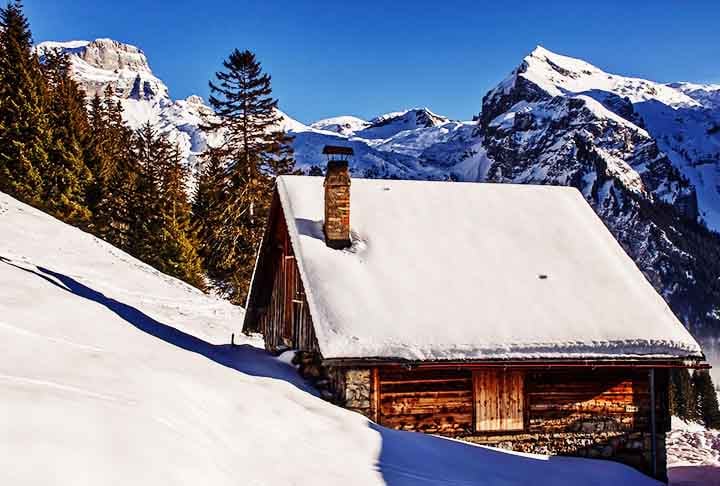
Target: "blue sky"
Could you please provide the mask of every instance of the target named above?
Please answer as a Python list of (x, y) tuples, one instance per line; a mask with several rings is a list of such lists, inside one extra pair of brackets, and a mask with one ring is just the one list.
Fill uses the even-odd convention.
[(156, 0), (152, 1), (24, 0), (36, 41), (108, 37), (137, 45), (145, 51), (155, 74), (166, 82), (174, 99), (198, 93), (207, 99), (207, 83), (232, 48), (252, 49), (272, 76), (274, 90), (283, 111), (304, 122), (347, 113), (366, 118), (407, 107), (424, 106), (452, 118), (469, 119), (480, 110), (482, 95), (511, 71), (538, 43), (553, 51), (582, 58), (608, 71), (666, 81), (720, 82), (720, 1), (563, 1), (543, 2), (459, 0), (311, 1)]

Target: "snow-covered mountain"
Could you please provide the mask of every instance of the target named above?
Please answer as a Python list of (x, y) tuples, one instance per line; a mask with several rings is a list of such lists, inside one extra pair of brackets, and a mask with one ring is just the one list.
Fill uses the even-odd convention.
[[(540, 47), (526, 57), (510, 75), (484, 97), (478, 136), (490, 164), (483, 180), (491, 182), (511, 182), (572, 185), (581, 190), (598, 214), (675, 312), (701, 340), (712, 361), (718, 362), (717, 337), (720, 333), (720, 237), (707, 231), (720, 229), (720, 156), (718, 135), (710, 128), (720, 114), (708, 101), (699, 101), (687, 94), (692, 91), (639, 79), (609, 74), (583, 61), (555, 54)], [(706, 86), (702, 93), (713, 92)]]
[[(653, 486), (659, 483), (622, 464), (604, 461), (513, 453), (427, 435), (386, 429), (369, 422), (365, 417), (325, 402), (288, 363), (288, 355), (277, 359), (264, 352), (260, 338), (237, 337), (244, 311), (161, 273), (100, 240), (0, 193), (0, 410), (0, 484), (19, 486), (56, 484), (73, 485), (303, 485), (438, 485), (476, 484), (478, 477), (490, 484), (554, 486), (626, 484)], [(232, 331), (236, 332), (236, 346), (229, 345)]]
[[(667, 161), (689, 182), (688, 188), (696, 194), (698, 216), (713, 230), (720, 231), (720, 111), (717, 103), (720, 99), (720, 86), (679, 84), (665, 85), (646, 80), (609, 74), (583, 61), (559, 55), (538, 46), (512, 74), (486, 96), (483, 108), (483, 121), (487, 125), (501, 113), (506, 114), (505, 123), (511, 122), (517, 112), (532, 119), (544, 117), (538, 110), (547, 111), (547, 101), (554, 98), (573, 100), (578, 104), (583, 104), (599, 118), (612, 118), (645, 139), (654, 141), (659, 149), (668, 156)], [(672, 204), (678, 191), (664, 186), (665, 194), (656, 194)], [(649, 169), (657, 173), (655, 168), (641, 167), (638, 172)], [(523, 99), (513, 99), (521, 93)]]
[[(484, 97), (478, 121), (453, 121), (422, 108), (389, 113), (368, 121), (350, 116), (330, 118), (306, 125), (282, 113), (282, 127), (293, 135), (296, 161), (303, 170), (325, 166), (321, 148), (327, 144), (349, 145), (356, 151), (350, 165), (354, 177), (479, 181), (573, 185), (579, 189), (680, 318), (702, 339), (709, 354), (720, 356), (720, 284), (720, 239), (705, 229), (720, 231), (720, 86), (679, 83), (665, 84), (608, 73), (582, 60), (560, 55), (538, 47)], [(37, 48), (61, 47), (71, 54), (76, 78), (91, 94), (111, 85), (125, 108), (128, 122), (134, 127), (148, 120), (182, 144), (191, 164), (208, 143), (219, 143), (219, 135), (208, 136), (198, 128), (211, 111), (198, 96), (173, 101), (166, 86), (153, 75), (146, 58), (139, 49), (104, 38), (91, 42), (43, 43)]]

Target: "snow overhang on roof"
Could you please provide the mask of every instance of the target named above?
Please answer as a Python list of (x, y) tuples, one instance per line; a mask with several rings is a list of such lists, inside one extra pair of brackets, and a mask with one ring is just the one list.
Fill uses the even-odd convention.
[(320, 349), (324, 358), (387, 358), (417, 361), (423, 360), (702, 358), (702, 349), (636, 267), (578, 191), (570, 187), (353, 179), (351, 194), (352, 247), (344, 250), (328, 249), (323, 240), (323, 177), (281, 176), (276, 186), (305, 289)]

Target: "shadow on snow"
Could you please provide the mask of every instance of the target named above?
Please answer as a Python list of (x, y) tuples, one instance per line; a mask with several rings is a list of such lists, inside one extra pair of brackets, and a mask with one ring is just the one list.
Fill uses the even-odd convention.
[(100, 304), (139, 330), (187, 351), (199, 354), (219, 364), (250, 375), (284, 380), (307, 392), (318, 394), (315, 390), (301, 378), (293, 367), (274, 358), (262, 349), (249, 345), (213, 344), (158, 321), (136, 308), (104, 295), (68, 276), (42, 267), (36, 267), (38, 271), (20, 266), (1, 256), (0, 261), (41, 278), (53, 285), (77, 296)]

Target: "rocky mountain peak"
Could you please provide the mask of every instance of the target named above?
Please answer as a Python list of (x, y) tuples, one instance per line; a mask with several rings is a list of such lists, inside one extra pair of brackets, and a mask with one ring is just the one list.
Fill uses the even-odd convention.
[(159, 98), (168, 99), (168, 88), (152, 72), (145, 54), (138, 47), (110, 39), (103, 38), (90, 41), (42, 42), (36, 48), (40, 54), (50, 49), (61, 49), (70, 56), (75, 77), (89, 96), (102, 95), (107, 87), (111, 86), (115, 95), (119, 98), (140, 99), (148, 100)]
[(97, 68), (105, 70), (113, 71), (125, 69), (130, 71), (152, 73), (146, 57), (142, 50), (135, 46), (110, 39), (102, 38), (88, 43), (83, 49), (78, 52), (78, 56), (90, 65)]

